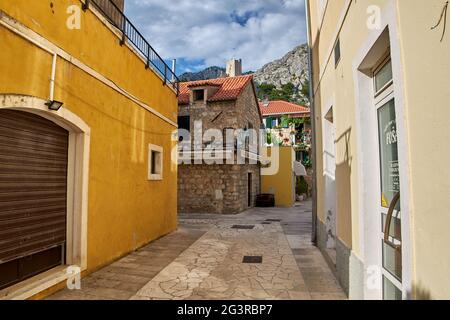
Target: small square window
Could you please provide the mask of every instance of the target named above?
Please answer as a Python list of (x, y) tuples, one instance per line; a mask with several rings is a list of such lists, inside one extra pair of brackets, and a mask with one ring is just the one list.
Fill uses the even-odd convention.
[(340, 39), (338, 39), (334, 49), (335, 63), (335, 67), (337, 67), (339, 63), (341, 58), (341, 54)]
[(194, 101), (204, 101), (205, 95), (205, 90), (201, 89), (202, 90), (194, 90), (193, 93), (193, 97)]
[(149, 155), (148, 172), (148, 180), (162, 180), (163, 178), (163, 148), (159, 146), (149, 144)]

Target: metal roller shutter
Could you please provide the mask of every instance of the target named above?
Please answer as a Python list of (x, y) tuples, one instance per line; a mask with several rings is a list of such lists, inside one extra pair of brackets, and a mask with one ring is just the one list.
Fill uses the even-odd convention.
[(68, 132), (50, 121), (39, 116), (25, 112), (9, 110), (0, 110), (0, 288), (7, 286), (63, 263), (64, 251), (66, 239), (66, 224), (68, 141)]

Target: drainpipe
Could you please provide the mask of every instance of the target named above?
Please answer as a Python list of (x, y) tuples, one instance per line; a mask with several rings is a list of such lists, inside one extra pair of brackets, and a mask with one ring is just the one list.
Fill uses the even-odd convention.
[(53, 55), (50, 82), (49, 100), (52, 101), (54, 100), (54, 93), (55, 83), (56, 69), (57, 59), (57, 55), (55, 52)]
[(313, 153), (312, 154), (313, 178), (313, 187), (312, 194), (313, 192), (312, 215), (312, 232), (311, 239), (314, 244), (317, 245), (317, 178), (317, 173), (316, 150), (316, 126), (315, 122), (316, 116), (315, 110), (314, 95), (314, 83), (312, 67), (312, 60), (313, 62), (312, 53), (312, 38), (310, 26), (311, 18), (310, 20), (309, 0), (305, 0), (305, 9), (307, 25), (308, 50), (309, 78), (309, 95), (311, 116), (312, 138), (311, 140)]
[(0, 24), (21, 37), (43, 50), (52, 55), (52, 66), (51, 73), (49, 81), (49, 100), (54, 100), (55, 77), (56, 75), (56, 67), (58, 54), (51, 49), (44, 45), (40, 43), (36, 40), (13, 27), (3, 20), (4, 16), (1, 11), (0, 16)]

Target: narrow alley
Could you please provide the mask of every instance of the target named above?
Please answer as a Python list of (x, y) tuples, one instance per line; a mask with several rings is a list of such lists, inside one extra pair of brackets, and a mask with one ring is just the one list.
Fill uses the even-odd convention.
[(345, 295), (318, 249), (311, 244), (311, 202), (305, 202), (288, 209), (284, 208), (254, 208), (238, 215), (228, 216), (206, 215), (181, 215), (179, 219), (179, 230), (154, 242), (100, 270), (82, 280), (81, 290), (63, 290), (47, 298), (54, 300), (75, 300), (122, 299), (143, 300), (174, 299), (200, 300), (221, 299), (241, 299), (245, 300), (260, 299), (290, 299), (294, 300), (339, 299), (347, 299)]

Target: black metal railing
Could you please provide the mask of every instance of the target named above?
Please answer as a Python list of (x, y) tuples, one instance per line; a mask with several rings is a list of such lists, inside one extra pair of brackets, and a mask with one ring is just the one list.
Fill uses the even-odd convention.
[(146, 67), (148, 68), (152, 66), (155, 71), (163, 78), (164, 83), (172, 86), (176, 91), (178, 96), (179, 90), (179, 79), (167, 64), (153, 48), (114, 2), (110, 0), (84, 0), (83, 9), (86, 10), (90, 5), (94, 5), (109, 21), (112, 24), (122, 32), (121, 44), (123, 45), (127, 39), (132, 46), (146, 59), (147, 63)]

